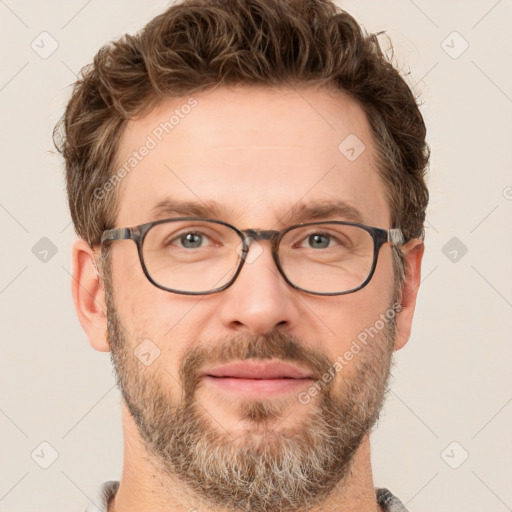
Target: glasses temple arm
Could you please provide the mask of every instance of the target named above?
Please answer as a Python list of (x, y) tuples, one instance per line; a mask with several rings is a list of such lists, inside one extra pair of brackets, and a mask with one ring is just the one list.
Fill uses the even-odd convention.
[(403, 244), (405, 240), (401, 229), (396, 228), (387, 230), (387, 241), (392, 243), (395, 244)]
[(130, 228), (117, 228), (113, 229), (107, 230), (102, 234), (101, 243), (108, 241), (118, 240), (131, 239), (131, 232)]

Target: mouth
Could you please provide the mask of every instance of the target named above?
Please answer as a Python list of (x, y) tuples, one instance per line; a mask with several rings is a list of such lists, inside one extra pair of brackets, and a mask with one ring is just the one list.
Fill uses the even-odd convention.
[(257, 363), (253, 362), (238, 362), (205, 370), (201, 376), (205, 383), (219, 390), (232, 393), (244, 394), (249, 396), (260, 395), (270, 396), (285, 393), (295, 392), (308, 385), (313, 381), (313, 375), (311, 371), (280, 362)]

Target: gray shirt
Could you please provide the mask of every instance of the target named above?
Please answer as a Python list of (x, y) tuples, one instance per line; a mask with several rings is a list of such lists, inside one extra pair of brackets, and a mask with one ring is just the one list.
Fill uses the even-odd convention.
[[(94, 503), (87, 507), (84, 512), (107, 512), (109, 502), (115, 495), (119, 486), (119, 481), (108, 481), (103, 484), (99, 490)], [(383, 488), (376, 489), (377, 503), (387, 512), (407, 512), (407, 510), (400, 500), (394, 496), (391, 492)]]

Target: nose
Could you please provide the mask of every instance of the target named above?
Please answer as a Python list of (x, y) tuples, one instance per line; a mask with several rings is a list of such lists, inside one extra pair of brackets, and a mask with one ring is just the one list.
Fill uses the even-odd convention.
[(223, 295), (219, 305), (220, 318), (224, 326), (231, 330), (254, 335), (261, 335), (269, 333), (275, 329), (288, 330), (296, 325), (300, 317), (298, 306), (300, 302), (297, 296), (299, 292), (290, 287), (280, 274), (272, 256), (271, 247), (269, 240), (251, 244), (244, 264), (235, 282), (228, 288), (220, 293)]

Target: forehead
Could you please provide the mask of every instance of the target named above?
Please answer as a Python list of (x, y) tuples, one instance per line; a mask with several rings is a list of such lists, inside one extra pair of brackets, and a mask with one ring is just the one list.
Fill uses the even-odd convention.
[(360, 106), (348, 97), (318, 89), (272, 89), (253, 87), (224, 88), (189, 96), (164, 100), (150, 113), (142, 118), (128, 122), (120, 141), (116, 169), (125, 169), (120, 184), (118, 226), (130, 226), (161, 218), (167, 210), (161, 206), (167, 202), (219, 206), (211, 210), (212, 215), (241, 227), (272, 227), (283, 218), (293, 221), (288, 212), (300, 212), (301, 206), (341, 203), (358, 211), (363, 222), (388, 228), (389, 215), (384, 186), (377, 170), (374, 144), (366, 117)]

